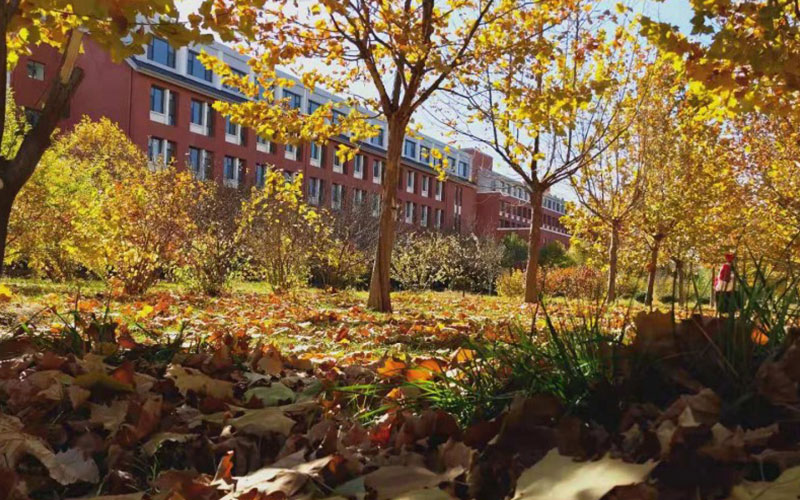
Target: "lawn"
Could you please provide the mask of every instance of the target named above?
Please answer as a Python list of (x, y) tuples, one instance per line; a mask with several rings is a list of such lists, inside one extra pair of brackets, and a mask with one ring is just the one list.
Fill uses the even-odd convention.
[[(729, 498), (748, 498), (748, 488), (772, 487), (768, 480), (794, 477), (800, 458), (800, 437), (791, 433), (797, 395), (792, 337), (773, 337), (772, 345), (755, 342), (749, 330), (734, 343), (721, 340), (725, 324), (708, 319), (673, 323), (668, 313), (636, 316), (644, 307), (624, 300), (609, 307), (582, 301), (548, 298), (543, 306), (523, 305), (519, 300), (446, 292), (394, 293), (394, 315), (366, 311), (364, 292), (305, 289), (278, 296), (259, 283), (235, 283), (231, 293), (216, 299), (194, 294), (174, 285), (162, 285), (137, 300), (111, 297), (99, 283), (62, 284), (8, 279), (0, 289), (0, 318), (5, 332), (0, 340), (0, 458), (0, 491), (14, 492), (5, 498), (59, 499), (117, 495), (114, 499), (406, 499), (492, 499), (587, 498)], [(774, 335), (763, 320), (759, 331)]]

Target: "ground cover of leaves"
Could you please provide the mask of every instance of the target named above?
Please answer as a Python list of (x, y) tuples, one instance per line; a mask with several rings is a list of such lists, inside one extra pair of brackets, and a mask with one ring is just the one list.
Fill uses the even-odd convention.
[[(0, 305), (7, 332), (0, 340), (0, 499), (54, 499), (77, 498), (201, 500), (352, 499), (683, 499), (698, 498), (783, 500), (800, 498), (800, 341), (791, 336), (780, 356), (763, 363), (753, 389), (760, 408), (755, 417), (731, 410), (729, 402), (676, 367), (668, 377), (684, 393), (661, 404), (642, 402), (622, 406), (613, 427), (602, 416), (577, 415), (556, 397), (543, 393), (515, 399), (506, 412), (492, 420), (462, 424), (445, 412), (430, 408), (403, 408), (398, 382), (433, 379), (470, 361), (471, 352), (462, 346), (467, 338), (494, 339), (512, 334), (511, 323), (530, 320), (531, 311), (511, 301), (446, 293), (396, 294), (397, 311), (391, 316), (364, 311), (361, 295), (304, 290), (290, 297), (248, 292), (212, 299), (166, 290), (135, 300), (108, 300), (102, 295), (76, 297), (67, 293), (25, 297), (11, 288)], [(639, 318), (640, 333), (629, 346), (667, 359), (676, 353), (675, 332), (663, 328), (663, 316)], [(355, 418), (360, 400), (339, 387), (384, 386), (378, 397), (391, 408), (368, 422)], [(622, 327), (632, 311), (622, 308), (609, 313), (608, 325)], [(576, 314), (576, 307), (554, 307), (553, 316)], [(713, 334), (713, 324), (705, 324), (704, 335)], [(690, 340), (695, 329), (680, 334)]]

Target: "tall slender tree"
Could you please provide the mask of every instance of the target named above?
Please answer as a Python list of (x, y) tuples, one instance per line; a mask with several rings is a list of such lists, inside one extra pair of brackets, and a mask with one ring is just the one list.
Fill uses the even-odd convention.
[(116, 60), (141, 51), (152, 34), (168, 38), (177, 44), (208, 38), (186, 24), (177, 22), (177, 10), (173, 0), (134, 0), (123, 2), (112, 0), (92, 0), (80, 2), (61, 0), (1, 0), (0, 5), (0, 64), (3, 68), (0, 74), (0, 136), (5, 135), (8, 86), (8, 75), (21, 56), (37, 45), (50, 45), (61, 52), (59, 66), (46, 72), (49, 88), (37, 110), (38, 118), (32, 126), (26, 129), (18, 147), (4, 152), (0, 160), (0, 273), (4, 259), (9, 219), (13, 204), (22, 186), (29, 180), (46, 149), (50, 145), (53, 132), (68, 106), (83, 77), (83, 72), (76, 64), (84, 38), (90, 38), (104, 49)]
[[(260, 99), (240, 105), (220, 105), (219, 109), (235, 121), (287, 142), (313, 139), (323, 140), (343, 132), (351, 133), (352, 144), (377, 133), (370, 118), (381, 117), (388, 125), (386, 163), (382, 186), (379, 234), (370, 285), (368, 306), (379, 311), (391, 311), (390, 290), (390, 263), (398, 211), (397, 193), (403, 144), (415, 113), (438, 91), (474, 73), (480, 59), (494, 57), (493, 41), (513, 36), (513, 32), (495, 29), (497, 20), (511, 15), (519, 6), (516, 0), (387, 0), (379, 2), (367, 0), (321, 0), (306, 6), (286, 0), (266, 2), (262, 0), (219, 0), (198, 15), (212, 20), (208, 25), (218, 30), (229, 29), (229, 35), (249, 44), (258, 55), (250, 62), (262, 87), (292, 85), (290, 81), (280, 79), (275, 71), (277, 65), (288, 66), (299, 75), (303, 84), (311, 88), (320, 85), (350, 97), (346, 102), (326, 105), (307, 115), (287, 108), (286, 103), (242, 79), (231, 76), (228, 81), (246, 88)], [(331, 115), (337, 107), (350, 109), (347, 117)], [(325, 68), (309, 64), (309, 60), (324, 61)], [(368, 96), (358, 95), (353, 88), (366, 89)], [(225, 73), (219, 63), (215, 69)], [(377, 111), (370, 117), (369, 109)]]
[(644, 63), (644, 55), (627, 30), (620, 25), (612, 32), (606, 32), (605, 24), (615, 19), (614, 14), (595, 12), (596, 4), (588, 0), (561, 5), (559, 10), (542, 10), (540, 3), (518, 10), (505, 28), (518, 35), (498, 59), (486, 59), (482, 74), (454, 90), (454, 107), (466, 106), (471, 115), (468, 123), (451, 121), (450, 126), (459, 134), (488, 147), (512, 170), (521, 177), (529, 192), (532, 215), (526, 273), (525, 300), (532, 303), (538, 300), (538, 275), (544, 195), (552, 186), (571, 177), (593, 162), (624, 132), (625, 124), (618, 118), (629, 104), (626, 93), (634, 88), (635, 78)]

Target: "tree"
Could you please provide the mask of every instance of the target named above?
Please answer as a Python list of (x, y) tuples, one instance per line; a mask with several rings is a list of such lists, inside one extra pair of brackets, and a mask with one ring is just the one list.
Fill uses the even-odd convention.
[[(60, 64), (52, 74), (49, 89), (42, 102), (36, 123), (26, 130), (14, 152), (0, 157), (0, 273), (4, 259), (9, 220), (13, 204), (21, 189), (31, 177), (46, 149), (50, 146), (53, 133), (83, 77), (82, 71), (76, 64), (83, 38), (88, 37), (105, 49), (116, 61), (140, 51), (152, 33), (182, 43), (195, 39), (209, 39), (208, 35), (200, 37), (197, 31), (173, 20), (177, 11), (173, 0), (135, 0), (123, 2), (108, 0), (96, 0), (76, 3), (62, 0), (49, 0), (30, 2), (8, 0), (0, 3), (0, 64), (4, 69), (0, 74), (0, 136), (5, 136), (8, 87), (8, 70), (13, 68), (19, 57), (35, 45), (44, 44), (54, 47), (62, 53)], [(149, 30), (144, 29), (142, 19), (147, 25)]]
[(577, 234), (588, 228), (604, 227), (608, 232), (608, 268), (607, 301), (616, 300), (616, 282), (618, 270), (618, 258), (621, 234), (626, 230), (630, 219), (641, 202), (643, 193), (640, 157), (631, 145), (634, 140), (627, 132), (606, 149), (606, 153), (595, 162), (585, 166), (582, 172), (570, 179), (581, 209), (573, 212), (569, 219), (573, 234)]
[(690, 0), (694, 15), (692, 19), (692, 34), (681, 34), (676, 27), (647, 18), (642, 18), (642, 33), (665, 52), (678, 57), (685, 63), (685, 71), (696, 93), (705, 95), (710, 100), (702, 111), (721, 116), (731, 111), (759, 111), (780, 115), (797, 113), (797, 95), (800, 90), (800, 67), (796, 62), (800, 56), (800, 4), (795, 0), (754, 1), (748, 0), (733, 2), (726, 0)]
[[(248, 42), (261, 54), (249, 62), (257, 76), (257, 84), (231, 74), (220, 61), (206, 60), (231, 84), (239, 86), (248, 95), (260, 99), (242, 104), (221, 104), (216, 107), (237, 122), (253, 128), (261, 135), (283, 141), (324, 140), (346, 130), (352, 143), (378, 133), (367, 109), (373, 109), (388, 125), (388, 140), (384, 181), (382, 186), (379, 234), (370, 285), (368, 306), (380, 311), (391, 311), (390, 290), (390, 265), (398, 210), (397, 193), (403, 144), (414, 115), (437, 91), (473, 73), (478, 59), (492, 57), (493, 42), (513, 32), (492, 29), (496, 20), (513, 12), (516, 2), (509, 0), (421, 0), (355, 1), (321, 0), (306, 8), (285, 0), (276, 2), (231, 0), (216, 2), (216, 11), (200, 11), (214, 28), (232, 31), (231, 35)], [(366, 85), (377, 97), (365, 99), (353, 96), (343, 103), (327, 103), (309, 115), (287, 108), (286, 102), (258, 87), (290, 86), (293, 82), (278, 78), (274, 69), (278, 64), (293, 67), (307, 87), (321, 85), (342, 94), (356, 86)], [(302, 62), (315, 58), (324, 62), (328, 70), (323, 72)], [(349, 110), (349, 114), (333, 116), (334, 107)]]
[(621, 27), (609, 34), (600, 25), (609, 14), (596, 13), (591, 2), (577, 2), (573, 4), (561, 4), (557, 10), (538, 3), (517, 10), (505, 20), (504, 30), (515, 33), (514, 44), (497, 50), (507, 55), (487, 60), (481, 76), (468, 81), (454, 93), (460, 98), (456, 106), (466, 105), (471, 114), (469, 123), (451, 122), (450, 126), (457, 132), (492, 149), (504, 163), (522, 178), (529, 192), (532, 215), (526, 276), (525, 302), (537, 302), (539, 293), (538, 286), (539, 253), (544, 195), (554, 185), (573, 176), (600, 155), (626, 128), (617, 117), (628, 103), (625, 97), (646, 59), (626, 30)]

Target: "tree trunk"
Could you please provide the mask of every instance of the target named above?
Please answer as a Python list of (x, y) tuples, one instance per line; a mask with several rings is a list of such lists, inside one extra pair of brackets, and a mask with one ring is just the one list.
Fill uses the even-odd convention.
[(685, 275), (684, 264), (682, 260), (676, 262), (678, 276), (678, 297), (673, 299), (677, 299), (680, 307), (684, 307), (686, 303), (686, 298)]
[(379, 233), (369, 291), (368, 307), (377, 311), (388, 312), (392, 311), (390, 296), (390, 271), (391, 259), (397, 214), (397, 192), (400, 174), (400, 162), (405, 132), (405, 124), (396, 118), (388, 122), (389, 138), (384, 176), (382, 183), (381, 208), (379, 223)]
[(652, 306), (657, 267), (658, 257), (660, 247), (660, 243), (663, 237), (658, 234), (654, 239), (651, 251), (650, 261), (648, 265), (648, 271), (649, 273), (647, 291), (645, 301), (646, 305)]
[(619, 221), (613, 221), (612, 226), (611, 239), (609, 249), (609, 268), (608, 281), (607, 298), (608, 302), (613, 302), (616, 298), (616, 283), (618, 259), (619, 238), (620, 226)]
[(0, 190), (1, 195), (0, 198), (0, 276), (2, 276), (4, 269), (4, 262), (9, 223), (11, 211), (16, 194), (12, 195), (4, 190)]
[(525, 288), (525, 302), (530, 303), (537, 303), (539, 296), (539, 289), (537, 281), (539, 262), (539, 253), (541, 245), (541, 228), (543, 217), (543, 208), (542, 204), (545, 187), (537, 186), (531, 193), (531, 202), (532, 213), (531, 226), (529, 234), (528, 259), (526, 271)]

